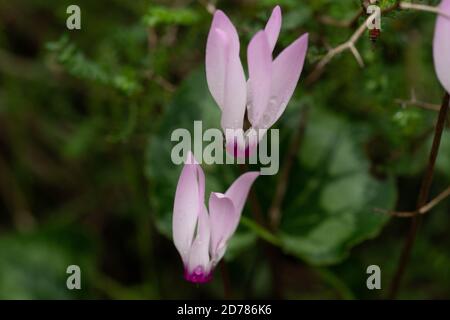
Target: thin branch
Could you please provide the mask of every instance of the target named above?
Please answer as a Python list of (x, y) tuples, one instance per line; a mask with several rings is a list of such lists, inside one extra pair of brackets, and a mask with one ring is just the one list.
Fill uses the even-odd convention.
[(176, 86), (161, 76), (156, 74), (151, 70), (146, 70), (144, 73), (144, 77), (149, 80), (152, 81), (167, 91), (171, 93), (172, 93), (176, 90)]
[(450, 196), (450, 187), (449, 187), (438, 195), (438, 196), (433, 199), (426, 205), (421, 208), (418, 213), (420, 214), (424, 214), (428, 212), (445, 199)]
[(449, 19), (450, 19), (450, 16), (446, 13), (438, 8), (438, 7), (421, 4), (417, 4), (406, 2), (400, 2), (400, 6), (399, 4), (400, 9), (405, 10), (415, 10), (420, 11), (429, 12), (441, 15)]
[(417, 210), (413, 211), (393, 211), (377, 208), (373, 210), (380, 213), (388, 214), (395, 217), (406, 218), (410, 218), (414, 216), (420, 215), (424, 215), (430, 211), (437, 205), (448, 197), (450, 196), (450, 187), (449, 187), (443, 191), (429, 202), (428, 203)]
[[(427, 202), (433, 178), (435, 165), (439, 150), (440, 143), (445, 126), (446, 119), (448, 114), (450, 97), (448, 93), (445, 93), (436, 126), (432, 146), (426, 171), (422, 182), (417, 204), (418, 211), (427, 204)], [(397, 295), (401, 281), (409, 261), (413, 245), (415, 241), (420, 220), (420, 215), (414, 215), (411, 220), (410, 230), (405, 241), (398, 266), (393, 280), (390, 287), (389, 294), (389, 298), (394, 299)]]
[(364, 33), (367, 27), (367, 22), (374, 18), (377, 13), (375, 12), (367, 18), (359, 27), (347, 41), (341, 44), (334, 48), (330, 49), (326, 55), (319, 61), (315, 68), (307, 78), (305, 83), (310, 84), (318, 79), (324, 70), (325, 66), (337, 55), (347, 50), (351, 51), (360, 66), (363, 67), (364, 63), (362, 58), (355, 46), (356, 43), (359, 39)]
[(395, 102), (399, 104), (404, 108), (408, 107), (409, 106), (418, 107), (423, 109), (435, 111), (439, 113), (440, 107), (439, 105), (421, 101), (417, 100), (411, 100), (395, 99)]
[[(311, 73), (306, 80), (306, 84), (308, 85), (316, 81), (320, 76), (324, 70), (326, 65), (337, 55), (347, 50), (351, 51), (360, 66), (364, 66), (363, 60), (359, 52), (355, 46), (356, 43), (363, 34), (366, 28), (367, 22), (371, 20), (377, 13), (375, 12), (367, 18), (354, 33), (349, 40), (329, 50), (327, 54), (322, 58)], [(397, 1), (397, 2), (381, 11), (382, 15), (398, 9), (406, 10), (410, 9), (413, 10), (426, 11), (436, 13), (444, 16), (450, 18), (447, 14), (436, 7)], [(360, 16), (358, 12), (353, 23), (357, 21)]]
[(324, 24), (337, 27), (345, 28), (349, 28), (355, 25), (360, 17), (364, 15), (364, 11), (361, 7), (351, 19), (347, 20), (340, 20), (327, 16), (319, 16), (317, 17), (318, 21)]
[(438, 112), (440, 111), (440, 105), (430, 103), (421, 101), (417, 99), (414, 90), (411, 91), (411, 96), (409, 100), (399, 99), (395, 99), (395, 102), (401, 105), (402, 108), (405, 108), (409, 106), (417, 107)]

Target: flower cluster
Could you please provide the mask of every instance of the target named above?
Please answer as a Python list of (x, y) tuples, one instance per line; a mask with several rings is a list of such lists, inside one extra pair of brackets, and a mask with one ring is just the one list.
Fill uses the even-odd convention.
[[(226, 151), (236, 157), (245, 157), (252, 153), (262, 136), (250, 143), (248, 138), (252, 131), (270, 128), (283, 113), (294, 91), (302, 71), (308, 44), (308, 34), (301, 36), (285, 49), (273, 60), (272, 55), (281, 27), (282, 18), (281, 9), (277, 6), (273, 11), (264, 29), (256, 33), (248, 45), (247, 54), (249, 80), (246, 79), (240, 57), (240, 44), (236, 29), (227, 16), (220, 9), (215, 12), (206, 45), (206, 76), (209, 89), (214, 99), (221, 110), (221, 125), (226, 135)], [(211, 279), (213, 270), (226, 251), (227, 243), (237, 228), (244, 205), (251, 186), (260, 173), (249, 172), (242, 175), (233, 183), (225, 193), (211, 193), (207, 209), (204, 203), (205, 191), (205, 175), (193, 155), (189, 153), (178, 183), (175, 196), (173, 215), (173, 241), (183, 260), (186, 280), (196, 283), (204, 283)], [(251, 128), (244, 133), (244, 118), (247, 113)], [(247, 138), (242, 140), (237, 138), (238, 133)], [(235, 133), (229, 135), (230, 130)]]

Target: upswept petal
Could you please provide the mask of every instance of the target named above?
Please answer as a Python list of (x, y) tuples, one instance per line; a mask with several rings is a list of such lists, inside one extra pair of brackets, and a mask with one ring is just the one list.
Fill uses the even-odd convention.
[(230, 20), (221, 10), (217, 10), (214, 15), (211, 25), (207, 40), (206, 51), (206, 72), (208, 87), (213, 97), (221, 109), (224, 105), (224, 100), (227, 58), (226, 53), (228, 51), (232, 54), (239, 56), (239, 41), (236, 29)]
[(239, 56), (230, 56), (228, 61), (225, 85), (225, 90), (224, 109), (222, 110), (221, 125), (224, 130), (228, 128), (231, 129), (235, 129), (242, 128), (246, 109), (247, 94), (246, 81), (244, 71)]
[(269, 102), (271, 93), (272, 71), (272, 56), (266, 32), (260, 30), (252, 39), (249, 44), (247, 56), (249, 72), (249, 85), (248, 114), (249, 121), (253, 125), (259, 122), (259, 120), (263, 115)]
[(270, 45), (270, 49), (271, 53), (273, 51), (277, 41), (280, 32), (282, 21), (282, 17), (281, 10), (280, 6), (276, 6), (273, 10), (271, 15), (265, 27), (265, 31), (267, 35), (269, 44)]
[(208, 86), (211, 93), (216, 102), (222, 110), (222, 118), (221, 123), (223, 128), (237, 128), (242, 127), (247, 97), (246, 96), (246, 86), (245, 75), (239, 55), (239, 41), (236, 29), (226, 15), (222, 11), (216, 10), (208, 37), (206, 49), (206, 73)]
[(243, 174), (237, 179), (234, 182), (228, 189), (225, 194), (226, 197), (230, 199), (233, 203), (236, 213), (237, 214), (233, 216), (234, 218), (231, 229), (231, 234), (234, 233), (238, 225), (244, 205), (251, 187), (256, 179), (261, 173), (255, 171), (251, 171)]
[(203, 171), (191, 152), (189, 152), (186, 162), (182, 170), (178, 183), (175, 195), (172, 225), (174, 243), (182, 258), (185, 263), (187, 262), (189, 253), (192, 243), (199, 214), (203, 207), (204, 189), (205, 184)]
[(226, 244), (232, 233), (237, 213), (231, 199), (227, 198), (224, 194), (218, 193), (211, 193), (209, 201), (209, 206), (211, 229), (211, 241), (210, 252), (212, 260), (216, 263), (222, 258), (226, 248)]
[(300, 76), (304, 63), (308, 46), (308, 34), (304, 34), (282, 51), (274, 61), (272, 68), (272, 86), (271, 97), (267, 106), (265, 112), (256, 125), (259, 128), (268, 128), (275, 123), (284, 111), (294, 91)]
[(210, 30), (207, 42), (206, 53), (206, 75), (208, 87), (210, 92), (220, 109), (223, 110), (224, 102), (225, 87), (227, 56), (227, 50), (229, 39), (225, 33), (225, 32), (216, 28)]
[[(447, 92), (450, 92), (450, 18), (440, 15), (437, 18), (436, 23), (433, 44), (433, 55), (435, 68), (437, 76), (441, 84)], [(450, 0), (444, 0), (439, 4), (439, 9), (445, 13), (450, 16)]]
[(233, 53), (239, 53), (239, 37), (236, 28), (228, 17), (224, 12), (220, 10), (216, 10), (214, 14), (213, 20), (211, 25), (211, 29), (219, 29), (223, 31), (227, 36), (230, 41), (230, 45)]

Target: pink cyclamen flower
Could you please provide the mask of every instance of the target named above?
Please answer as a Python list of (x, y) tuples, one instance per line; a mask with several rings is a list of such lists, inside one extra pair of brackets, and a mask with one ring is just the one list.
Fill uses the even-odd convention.
[[(221, 126), (226, 133), (232, 130), (243, 133), (244, 118), (246, 110), (251, 127), (246, 133), (247, 137), (256, 130), (265, 130), (271, 127), (283, 113), (294, 91), (302, 71), (308, 45), (308, 33), (304, 34), (287, 47), (274, 60), (271, 56), (279, 35), (282, 19), (281, 10), (278, 5), (273, 11), (264, 29), (256, 33), (248, 45), (247, 53), (249, 80), (246, 79), (240, 57), (240, 45), (238, 35), (234, 26), (227, 16), (219, 9), (215, 12), (207, 40), (206, 51), (206, 76), (209, 89), (214, 99), (222, 111)], [(226, 141), (227, 151), (236, 156), (245, 156), (252, 152), (258, 141), (251, 143), (236, 139), (236, 137), (226, 135)]]
[(248, 172), (240, 176), (229, 188), (225, 193), (211, 193), (209, 200), (209, 214), (204, 202), (205, 188), (205, 179), (203, 171), (190, 151), (181, 173), (178, 183), (175, 196), (172, 225), (174, 243), (183, 260), (186, 280), (196, 283), (204, 283), (211, 279), (213, 270), (225, 253), (228, 241), (234, 233), (238, 225), (243, 208), (249, 191), (255, 179), (259, 176), (259, 172)]
[(448, 16), (440, 15), (437, 18), (435, 29), (433, 45), (433, 55), (435, 68), (437, 76), (440, 82), (446, 91), (450, 93), (450, 17), (450, 0), (443, 0), (438, 7), (440, 11), (441, 11)]

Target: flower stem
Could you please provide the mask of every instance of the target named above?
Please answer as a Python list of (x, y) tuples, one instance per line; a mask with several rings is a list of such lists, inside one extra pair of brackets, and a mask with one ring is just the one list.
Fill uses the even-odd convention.
[(231, 291), (231, 287), (229, 277), (228, 270), (226, 265), (224, 261), (221, 261), (220, 264), (220, 268), (223, 285), (224, 293), (224, 299), (231, 299), (232, 295)]
[(241, 216), (241, 223), (253, 231), (261, 238), (274, 246), (280, 246), (281, 244), (279, 238), (268, 230), (262, 226), (245, 216)]
[[(432, 146), (426, 171), (422, 181), (416, 208), (419, 209), (427, 204), (433, 178), (434, 170), (435, 165), (439, 150), (441, 138), (444, 130), (448, 113), (450, 96), (446, 93), (443, 100), (439, 113), (438, 119), (435, 130)], [(406, 268), (410, 259), (412, 248), (414, 244), (418, 228), (421, 220), (421, 216), (413, 216), (411, 220), (410, 230), (405, 241), (397, 269), (390, 288), (388, 297), (391, 299), (395, 299), (397, 295)]]

